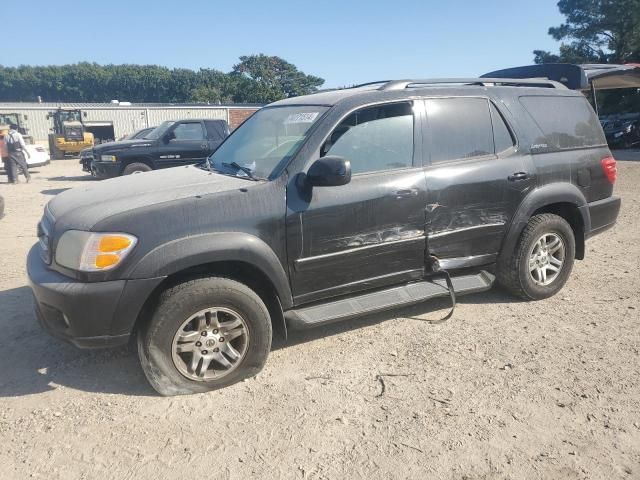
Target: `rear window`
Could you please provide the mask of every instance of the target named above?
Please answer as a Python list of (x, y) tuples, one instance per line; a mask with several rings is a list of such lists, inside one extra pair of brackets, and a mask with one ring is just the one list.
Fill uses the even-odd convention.
[(434, 164), (446, 161), (480, 157), (494, 154), (493, 132), (488, 100), (480, 98), (443, 98), (429, 99), (425, 100), (428, 119), (428, 135), (431, 153), (431, 163)]
[(553, 147), (559, 149), (568, 149), (604, 145), (606, 141), (597, 116), (584, 97), (538, 96), (525, 96), (520, 98), (521, 103), (540, 129), (542, 135), (533, 141), (538, 147)]

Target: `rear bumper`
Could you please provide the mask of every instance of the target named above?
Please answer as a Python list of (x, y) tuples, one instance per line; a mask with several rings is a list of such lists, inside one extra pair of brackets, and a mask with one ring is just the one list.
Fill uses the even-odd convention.
[(155, 287), (161, 282), (162, 278), (139, 280), (119, 280), (104, 282), (87, 283), (74, 280), (48, 268), (41, 259), (36, 245), (30, 250), (27, 261), (27, 272), (35, 300), (35, 311), (39, 322), (45, 330), (53, 336), (69, 342), (80, 348), (112, 347), (127, 343), (136, 320), (145, 302)]
[(591, 223), (591, 228), (585, 237), (588, 238), (603, 232), (615, 225), (621, 205), (621, 201), (620, 197), (612, 196), (607, 198), (590, 203), (585, 206), (588, 210)]

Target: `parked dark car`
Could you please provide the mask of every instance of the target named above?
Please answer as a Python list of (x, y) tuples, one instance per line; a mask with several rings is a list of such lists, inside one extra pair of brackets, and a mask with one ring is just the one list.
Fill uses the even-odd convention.
[[(63, 192), (48, 203), (39, 226), (39, 243), (29, 252), (28, 271), (40, 323), (52, 334), (83, 348), (122, 345), (135, 335), (141, 364), (151, 385), (163, 395), (201, 392), (230, 385), (261, 370), (270, 350), (273, 330), (303, 329), (451, 294), (446, 271), (456, 295), (488, 290), (496, 278), (503, 287), (524, 300), (540, 300), (556, 294), (568, 279), (575, 259), (585, 258), (585, 241), (615, 224), (621, 200), (612, 195), (617, 170), (596, 115), (583, 95), (550, 80), (489, 79), (392, 81), (281, 100), (257, 112), (230, 136), (203, 165), (170, 169)], [(108, 153), (118, 157), (116, 163), (135, 154)], [(170, 143), (161, 129), (155, 136)]]
[(226, 120), (192, 119), (187, 120), (167, 121), (146, 134), (145, 138), (128, 140), (94, 146), (92, 153), (92, 170), (98, 178), (105, 178), (144, 172), (157, 169), (201, 163), (214, 151), (229, 134), (229, 128)]
[(630, 148), (639, 144), (640, 144), (640, 122), (639, 118), (634, 120), (621, 120), (609, 122), (605, 127), (604, 130), (608, 144), (611, 148)]
[[(92, 164), (93, 160), (93, 147), (84, 149), (80, 153), (80, 162), (83, 171), (90, 173), (95, 176), (95, 169)], [(143, 139), (152, 131), (158, 127), (149, 127), (137, 131), (133, 133), (126, 136), (123, 140), (128, 140)]]

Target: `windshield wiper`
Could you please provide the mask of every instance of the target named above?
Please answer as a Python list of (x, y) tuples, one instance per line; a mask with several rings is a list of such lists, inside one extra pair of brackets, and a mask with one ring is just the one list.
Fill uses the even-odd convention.
[(245, 173), (251, 180), (257, 181), (259, 179), (254, 176), (254, 175), (251, 169), (250, 168), (239, 165), (238, 163), (234, 161), (235, 162), (226, 163), (224, 162), (220, 164), (226, 167), (232, 167), (236, 169), (236, 172), (241, 171)]

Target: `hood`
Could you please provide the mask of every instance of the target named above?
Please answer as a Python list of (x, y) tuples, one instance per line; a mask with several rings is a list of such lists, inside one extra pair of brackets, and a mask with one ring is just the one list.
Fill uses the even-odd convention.
[(156, 140), (148, 139), (134, 139), (130, 140), (123, 140), (114, 142), (110, 142), (97, 145), (94, 148), (95, 152), (102, 153), (115, 150), (121, 150), (130, 148), (135, 147), (145, 147), (152, 146)]
[(113, 215), (152, 205), (186, 198), (251, 187), (262, 183), (206, 171), (193, 166), (172, 168), (115, 178), (72, 189), (61, 193), (49, 202), (48, 209), (55, 219), (56, 227), (90, 230), (95, 224)]

